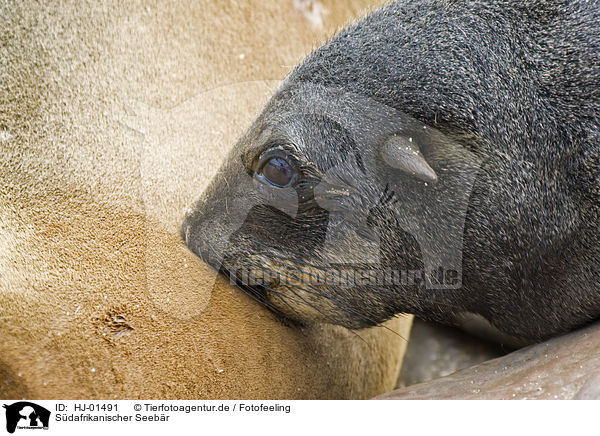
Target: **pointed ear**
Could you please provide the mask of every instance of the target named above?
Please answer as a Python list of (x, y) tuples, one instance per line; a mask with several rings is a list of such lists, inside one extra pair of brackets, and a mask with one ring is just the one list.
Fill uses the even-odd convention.
[(384, 161), (391, 167), (398, 169), (423, 181), (434, 183), (437, 181), (437, 175), (433, 169), (429, 166), (418, 145), (412, 138), (398, 135), (393, 135), (386, 139), (380, 149), (380, 154)]

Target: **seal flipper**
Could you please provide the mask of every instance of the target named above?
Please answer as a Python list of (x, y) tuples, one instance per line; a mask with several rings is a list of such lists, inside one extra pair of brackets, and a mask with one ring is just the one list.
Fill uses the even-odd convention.
[(416, 142), (412, 138), (403, 136), (393, 135), (386, 139), (382, 145), (380, 150), (380, 154), (384, 161), (390, 166), (427, 182), (435, 183), (437, 180), (437, 175), (427, 162)]

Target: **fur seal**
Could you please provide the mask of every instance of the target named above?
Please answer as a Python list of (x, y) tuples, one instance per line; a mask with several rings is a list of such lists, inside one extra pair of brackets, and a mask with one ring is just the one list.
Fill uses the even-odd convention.
[(535, 342), (573, 329), (600, 317), (600, 5), (597, 1), (535, 0), (417, 0), (393, 2), (345, 29), (315, 51), (291, 72), (246, 134), (238, 142), (210, 186), (188, 212), (181, 231), (190, 249), (239, 282), (240, 286), (277, 312), (300, 322), (325, 321), (356, 329), (376, 324), (400, 313), (412, 313), (422, 318), (451, 325), (467, 325), (479, 320), (501, 337)]

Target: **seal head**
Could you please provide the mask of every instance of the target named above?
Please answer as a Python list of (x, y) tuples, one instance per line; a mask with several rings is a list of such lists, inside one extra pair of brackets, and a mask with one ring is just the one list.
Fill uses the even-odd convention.
[(600, 317), (600, 99), (597, 88), (600, 60), (600, 12), (584, 1), (498, 2), (492, 0), (468, 2), (402, 1), (391, 4), (345, 30), (310, 55), (288, 77), (243, 138), (234, 147), (220, 171), (187, 216), (181, 232), (190, 248), (274, 310), (300, 322), (323, 321), (358, 328), (374, 325), (400, 313), (412, 313), (429, 320), (456, 325), (472, 325), (477, 318), (502, 336), (535, 341), (567, 331)]

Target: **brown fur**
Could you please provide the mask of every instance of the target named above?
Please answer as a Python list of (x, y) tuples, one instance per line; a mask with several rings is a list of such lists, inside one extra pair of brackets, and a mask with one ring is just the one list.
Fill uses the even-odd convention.
[[(182, 244), (177, 231), (184, 209), (209, 181), (225, 151), (247, 125), (266, 98), (265, 90), (272, 85), (261, 80), (281, 78), (310, 48), (367, 4), (364, 0), (322, 2), (328, 11), (322, 31), (315, 28), (287, 1), (229, 1), (131, 6), (91, 2), (63, 2), (48, 6), (26, 1), (0, 9), (0, 153), (0, 397), (11, 398), (367, 398), (393, 388), (406, 341), (381, 327), (359, 332), (360, 338), (340, 327), (318, 326), (303, 330), (283, 326), (273, 315), (221, 279), (213, 286), (214, 274)], [(175, 116), (151, 149), (147, 149), (155, 122), (146, 123), (141, 134), (130, 127), (140, 125), (137, 103)], [(194, 143), (169, 131), (183, 122), (181, 112), (171, 110), (194, 100), (199, 130)], [(407, 338), (410, 318), (392, 320), (387, 326)]]

